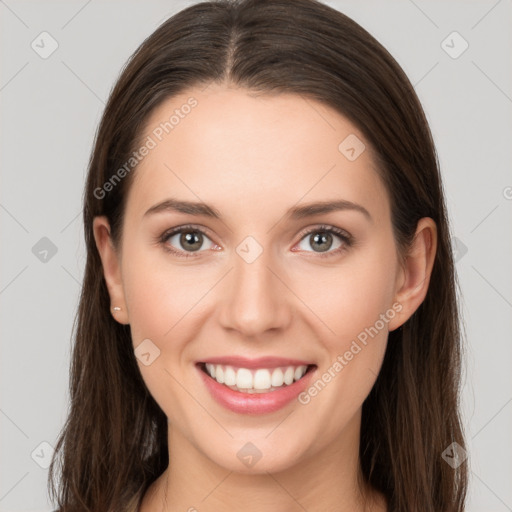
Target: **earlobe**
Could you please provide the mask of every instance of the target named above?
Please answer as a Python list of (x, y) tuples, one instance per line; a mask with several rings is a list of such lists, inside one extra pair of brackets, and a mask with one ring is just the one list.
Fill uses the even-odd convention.
[(108, 220), (105, 216), (96, 216), (93, 221), (93, 231), (96, 244), (102, 263), (103, 272), (111, 302), (111, 313), (118, 322), (124, 324), (129, 324), (121, 273), (120, 258), (115, 248), (110, 235), (110, 226)]
[(399, 275), (397, 278), (397, 288), (395, 296), (395, 300), (402, 306), (400, 312), (389, 324), (389, 330), (391, 331), (396, 329), (405, 323), (414, 313), (421, 304), (425, 298), (428, 290), (437, 247), (437, 230), (435, 222), (430, 218), (426, 217), (419, 220), (414, 238), (406, 257)]

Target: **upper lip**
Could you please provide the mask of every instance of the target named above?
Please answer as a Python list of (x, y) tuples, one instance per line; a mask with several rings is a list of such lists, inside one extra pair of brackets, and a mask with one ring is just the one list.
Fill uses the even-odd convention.
[(242, 356), (226, 356), (224, 357), (214, 357), (199, 361), (202, 363), (226, 365), (242, 368), (273, 368), (291, 366), (308, 366), (314, 364), (307, 361), (296, 359), (278, 357), (268, 356), (250, 359)]

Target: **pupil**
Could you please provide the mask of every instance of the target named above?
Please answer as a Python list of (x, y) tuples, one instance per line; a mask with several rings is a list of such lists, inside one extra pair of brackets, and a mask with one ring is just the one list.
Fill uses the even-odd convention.
[[(313, 236), (314, 243), (311, 245), (313, 246), (318, 243), (319, 244), (324, 244), (328, 242), (332, 242), (332, 236), (330, 233), (322, 232), (323, 233), (319, 234), (318, 233)], [(329, 249), (329, 248), (331, 244), (329, 243), (327, 247), (319, 247), (319, 252), (324, 252)]]

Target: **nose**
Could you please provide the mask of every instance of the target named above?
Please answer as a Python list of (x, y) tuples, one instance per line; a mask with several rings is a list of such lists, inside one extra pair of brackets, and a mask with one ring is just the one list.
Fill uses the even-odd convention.
[(224, 328), (238, 331), (243, 337), (257, 337), (270, 330), (276, 331), (286, 329), (292, 318), (292, 304), (291, 299), (293, 295), (287, 286), (285, 273), (276, 263), (271, 261), (270, 252), (264, 250), (254, 261), (246, 260), (238, 254), (233, 255), (233, 268), (224, 281), (223, 299), (221, 303), (219, 315), (220, 322)]

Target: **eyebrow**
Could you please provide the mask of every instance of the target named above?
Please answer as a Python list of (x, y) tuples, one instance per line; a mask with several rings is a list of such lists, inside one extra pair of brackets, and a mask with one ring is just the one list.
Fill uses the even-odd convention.
[[(345, 200), (335, 200), (333, 201), (314, 202), (298, 206), (292, 207), (286, 212), (285, 217), (295, 220), (306, 218), (312, 216), (338, 211), (350, 210), (358, 212), (362, 214), (371, 222), (372, 218), (368, 210), (361, 205)], [(215, 208), (207, 204), (200, 202), (183, 201), (172, 198), (169, 198), (151, 207), (145, 212), (144, 217), (154, 214), (165, 212), (175, 212), (197, 216), (204, 216), (218, 219), (222, 219), (220, 212)]]

